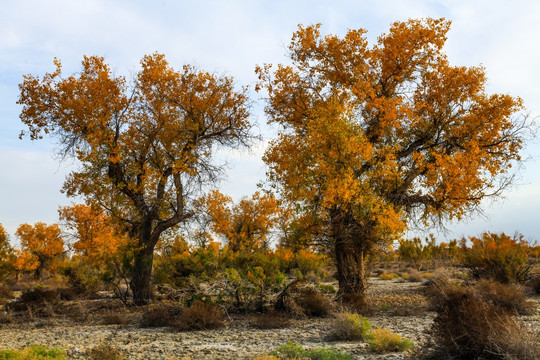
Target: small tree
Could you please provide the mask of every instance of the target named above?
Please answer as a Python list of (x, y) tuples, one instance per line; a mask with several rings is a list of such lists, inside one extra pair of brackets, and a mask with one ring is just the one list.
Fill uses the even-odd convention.
[(334, 255), (338, 271), (339, 293), (348, 297), (362, 297), (366, 288), (365, 261), (368, 255), (397, 238), (413, 222), (434, 226), (448, 219), (459, 219), (478, 208), (483, 198), (499, 195), (513, 179), (509, 169), (519, 161), (528, 121), (514, 117), (523, 108), (521, 99), (502, 94), (490, 95), (485, 93), (486, 76), (483, 67), (451, 66), (442, 50), (451, 23), (444, 20), (427, 19), (393, 23), (389, 32), (380, 36), (375, 46), (369, 46), (363, 29), (348, 31), (344, 37), (320, 35), (319, 25), (302, 27), (294, 33), (290, 47), (291, 65), (280, 65), (273, 71), (270, 64), (257, 68), (260, 81), (258, 88), (268, 91), (267, 114), (270, 122), (281, 126), (279, 137), (271, 142), (263, 158), (269, 167), (268, 178), (285, 199), (295, 204), (299, 211), (319, 220), (324, 226), (328, 248)]
[[(77, 266), (65, 268), (75, 286), (79, 287), (81, 291), (86, 291), (84, 284), (85, 278), (99, 277), (115, 287), (122, 300), (126, 303), (129, 288), (123, 290), (121, 284), (129, 285), (128, 277), (131, 266), (130, 261), (132, 257), (132, 241), (113, 220), (102, 209), (82, 204), (72, 204), (74, 205), (59, 208), (59, 216), (69, 236), (76, 240), (73, 244), (74, 258), (72, 263)], [(97, 285), (98, 281), (90, 282)]]
[(28, 264), (35, 263), (34, 275), (36, 279), (40, 279), (43, 270), (52, 264), (53, 260), (63, 254), (64, 250), (64, 246), (60, 228), (57, 224), (48, 225), (42, 222), (38, 222), (33, 225), (25, 224), (20, 225), (16, 231), (16, 235), (20, 240), (22, 249), (21, 256), (26, 257), (30, 255), (32, 259), (24, 259), (23, 269), (30, 267)]
[(55, 59), (56, 70), (40, 78), (27, 75), (20, 87), (21, 93), (18, 103), (23, 106), (20, 118), (28, 126), (30, 139), (38, 139), (47, 133), (60, 142), (60, 155), (76, 158), (82, 164), (80, 168), (70, 174), (64, 185), (64, 191), (70, 196), (83, 196), (88, 204), (102, 209), (119, 222), (135, 243), (133, 248), (134, 264), (130, 282), (135, 304), (146, 304), (151, 298), (150, 284), (154, 250), (162, 233), (180, 223), (185, 222), (195, 214), (190, 201), (199, 195), (206, 185), (215, 183), (221, 172), (221, 167), (212, 162), (211, 156), (217, 146), (236, 147), (247, 144), (251, 138), (246, 89), (235, 91), (232, 78), (219, 77), (186, 65), (179, 71), (172, 68), (161, 54), (146, 55), (141, 61), (142, 68), (131, 85), (122, 77), (116, 77), (101, 57), (85, 57), (82, 63), (82, 72), (68, 77), (61, 77), (61, 63)]
[(14, 250), (10, 243), (8, 234), (5, 230), (1, 223), (0, 225), (0, 280), (6, 277), (11, 272), (14, 259)]
[(233, 204), (232, 199), (216, 190), (211, 192), (205, 197), (200, 199), (199, 203), (209, 218), (210, 227), (212, 231), (224, 237), (229, 249), (234, 252), (251, 252), (258, 249), (263, 249), (268, 247), (268, 234), (276, 222), (279, 209), (278, 204), (274, 196), (255, 192), (251, 198), (242, 198), (237, 204)]

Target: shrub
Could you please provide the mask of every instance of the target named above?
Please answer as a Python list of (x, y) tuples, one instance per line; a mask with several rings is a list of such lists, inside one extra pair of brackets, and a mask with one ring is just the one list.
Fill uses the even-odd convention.
[(529, 315), (535, 312), (535, 306), (534, 302), (527, 300), (522, 288), (518, 286), (510, 284), (505, 284), (492, 280), (483, 280), (474, 285), (483, 299), (512, 312), (523, 315)]
[(0, 324), (9, 324), (13, 322), (13, 320), (11, 314), (8, 312), (3, 311), (1, 312), (0, 313)]
[(21, 350), (0, 350), (0, 360), (62, 360), (66, 359), (64, 350), (56, 348), (48, 348), (42, 345), (31, 345)]
[(411, 340), (404, 338), (400, 335), (389, 330), (385, 328), (377, 328), (371, 332), (369, 339), (369, 347), (371, 351), (379, 353), (392, 352), (400, 352), (408, 350), (413, 348), (413, 344)]
[(320, 283), (316, 285), (316, 287), (321, 293), (326, 294), (334, 294), (338, 291), (335, 288), (332, 284), (328, 284)]
[(531, 277), (531, 278), (527, 283), (526, 285), (534, 292), (537, 294), (540, 294), (540, 274), (536, 274), (535, 276)]
[(370, 322), (364, 317), (358, 314), (350, 313), (339, 313), (333, 323), (330, 338), (340, 340), (363, 340), (368, 337), (371, 326)]
[(333, 305), (330, 300), (314, 288), (310, 287), (306, 287), (301, 290), (299, 295), (296, 299), (296, 301), (301, 307), (306, 315), (310, 316), (319, 317), (327, 316), (331, 311), (333, 309)]
[(213, 304), (207, 303), (197, 300), (188, 308), (184, 309), (180, 317), (180, 322), (174, 325), (181, 330), (191, 330), (214, 329), (219, 328), (223, 326), (223, 312), (219, 307)]
[(288, 327), (292, 324), (288, 315), (284, 313), (276, 311), (270, 311), (260, 315), (255, 318), (252, 324), (255, 328), (264, 329), (273, 329), (284, 328)]
[(538, 338), (528, 334), (516, 319), (511, 316), (511, 312), (484, 299), (476, 288), (469, 286), (457, 286), (453, 283), (446, 286), (439, 286), (438, 290), (439, 294), (434, 298), (437, 314), (431, 331), (440, 349), (454, 357), (463, 359), (476, 358), (499, 359), (507, 358), (534, 359), (540, 358)]
[(172, 306), (157, 305), (159, 306), (148, 307), (143, 313), (140, 323), (140, 327), (163, 327), (173, 325), (174, 321), (178, 318), (181, 312), (181, 308)]
[(503, 233), (497, 234), (487, 232), (482, 234), (480, 238), (474, 237), (469, 238), (472, 243), (471, 248), (467, 248), (465, 238), (461, 242), (461, 247), (463, 255), (463, 264), (470, 269), (472, 275), (476, 278), (487, 278), (496, 280), (503, 283), (523, 283), (529, 279), (533, 264), (529, 262), (530, 245), (523, 239), (523, 235), (517, 235), (512, 238)]
[(27, 311), (43, 316), (51, 316), (54, 312), (54, 308), (58, 305), (60, 298), (57, 291), (48, 289), (41, 285), (37, 285), (32, 288), (25, 290), (16, 301), (8, 304), (7, 307), (9, 310), (20, 311)]
[(97, 269), (88, 264), (83, 263), (80, 259), (77, 258), (70, 261), (69, 264), (62, 269), (62, 273), (67, 277), (68, 283), (75, 294), (88, 295), (97, 291), (98, 291), (103, 282)]
[(405, 280), (408, 280), (410, 282), (419, 282), (423, 281), (423, 277), (421, 272), (413, 269), (408, 272), (408, 279)]
[(0, 282), (0, 299), (10, 299), (14, 298), (14, 294), (9, 287), (4, 284), (1, 284)]
[(100, 344), (87, 351), (87, 355), (89, 360), (122, 360), (126, 359), (125, 353), (119, 349), (107, 344)]
[(305, 350), (302, 345), (289, 340), (286, 344), (282, 345), (272, 352), (271, 355), (272, 355), (279, 359), (302, 359), (325, 360), (350, 360), (352, 359), (351, 355), (342, 352), (334, 348), (321, 348), (309, 350)]
[(127, 321), (126, 317), (122, 314), (118, 313), (109, 313), (111, 314), (107, 314), (102, 320), (102, 323), (106, 325), (122, 325), (126, 323)]
[(390, 273), (384, 272), (379, 275), (378, 276), (379, 279), (384, 280), (392, 280), (400, 277), (399, 276), (399, 275), (395, 273)]

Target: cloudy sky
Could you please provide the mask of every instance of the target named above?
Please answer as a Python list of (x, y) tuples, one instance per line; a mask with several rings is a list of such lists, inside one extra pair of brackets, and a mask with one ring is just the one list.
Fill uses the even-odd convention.
[[(19, 140), (18, 135), (23, 128), (18, 116), (21, 109), (17, 104), (18, 86), (24, 74), (40, 75), (53, 70), (52, 61), (55, 56), (62, 60), (65, 74), (78, 72), (83, 55), (103, 55), (117, 74), (128, 75), (137, 71), (139, 61), (144, 54), (163, 52), (174, 67), (189, 63), (213, 72), (234, 76), (239, 85), (253, 85), (257, 79), (253, 71), (256, 64), (286, 62), (286, 48), (298, 24), (322, 23), (323, 33), (344, 34), (348, 29), (365, 28), (372, 42), (396, 20), (425, 17), (445, 17), (453, 22), (445, 50), (454, 65), (484, 65), (487, 71), (489, 92), (500, 92), (522, 97), (531, 116), (540, 116), (540, 4), (537, 0), (505, 1), (448, 0), (444, 1), (397, 0), (315, 1), (249, 0), (195, 1), (43, 0), (7, 0), (2, 2), (0, 18), (0, 221), (11, 234), (23, 222), (57, 222), (57, 206), (71, 203), (59, 192), (66, 174), (75, 164), (67, 162), (60, 163), (53, 156), (55, 145), (47, 141), (33, 142), (27, 139)], [(524, 153), (528, 159), (517, 185), (501, 201), (484, 203), (486, 217), (470, 219), (463, 223), (448, 224), (447, 238), (476, 234), (485, 230), (512, 233), (519, 231), (531, 239), (540, 240), (540, 145), (536, 141), (529, 144)], [(230, 152), (223, 155), (230, 163), (228, 178), (222, 185), (222, 190), (236, 198), (253, 193), (266, 172), (260, 157), (265, 147), (262, 143), (251, 152)], [(253, 118), (267, 141), (272, 131), (266, 125), (259, 96), (254, 94)]]

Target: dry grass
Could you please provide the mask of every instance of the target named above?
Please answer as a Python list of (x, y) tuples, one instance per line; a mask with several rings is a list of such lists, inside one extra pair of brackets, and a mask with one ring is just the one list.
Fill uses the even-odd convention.
[(421, 272), (417, 270), (413, 269), (408, 272), (408, 278), (407, 280), (411, 282), (421, 282), (424, 280)]
[(323, 317), (328, 315), (332, 312), (334, 308), (334, 304), (324, 295), (314, 288), (308, 287), (302, 289), (299, 295), (295, 299), (298, 304), (303, 310), (304, 314), (308, 316), (319, 317)]
[(157, 304), (149, 307), (143, 312), (140, 322), (140, 327), (164, 327), (174, 325), (174, 323), (179, 317), (182, 311), (181, 307), (161, 304)]
[(262, 329), (275, 329), (286, 328), (291, 326), (291, 321), (289, 317), (286, 313), (275, 311), (271, 311), (257, 316), (253, 319), (252, 324), (255, 328)]
[(179, 321), (173, 324), (174, 327), (180, 330), (192, 330), (215, 329), (220, 328), (224, 325), (223, 312), (217, 305), (207, 303), (197, 300), (190, 307), (183, 310)]
[(367, 302), (369, 305), (369, 309), (368, 313), (382, 311), (390, 315), (397, 316), (418, 316), (423, 314), (428, 310), (429, 306), (428, 300), (424, 295), (410, 292), (402, 292), (404, 293), (390, 294), (378, 294), (375, 296), (369, 296)]
[(7, 285), (0, 283), (0, 299), (12, 299), (14, 298), (14, 294), (13, 292)]
[(12, 315), (8, 312), (3, 311), (1, 312), (0, 313), (0, 324), (9, 324), (13, 322), (13, 320)]
[(26, 312), (31, 317), (35, 316), (48, 317), (54, 316), (56, 313), (56, 309), (59, 304), (60, 300), (59, 294), (56, 290), (48, 289), (39, 286), (33, 287), (35, 288), (25, 290), (17, 300), (6, 305), (8, 310), (18, 312)]
[(537, 335), (529, 334), (524, 328), (512, 315), (510, 311), (484, 299), (478, 289), (472, 286), (460, 286), (455, 283), (448, 283), (443, 286), (440, 282), (437, 287), (432, 287), (432, 297), (437, 313), (432, 329), (436, 344), (445, 352), (456, 358), (465, 359), (481, 358), (490, 359), (536, 359), (540, 358), (539, 340)]
[(522, 315), (532, 315), (535, 311), (535, 303), (526, 299), (523, 289), (521, 286), (509, 284), (503, 284), (494, 280), (480, 280), (475, 286), (476, 289), (485, 301), (489, 301), (496, 305), (515, 313)]
[(122, 325), (126, 324), (127, 320), (125, 314), (119, 313), (111, 313), (107, 314), (103, 317), (102, 322), (105, 325)]
[(87, 356), (89, 360), (123, 360), (127, 359), (125, 353), (119, 349), (107, 344), (100, 344), (87, 351)]

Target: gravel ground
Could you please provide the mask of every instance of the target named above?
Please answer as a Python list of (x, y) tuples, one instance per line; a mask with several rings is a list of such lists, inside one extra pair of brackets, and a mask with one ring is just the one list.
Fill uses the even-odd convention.
[[(21, 323), (4, 324), (0, 329), (0, 348), (20, 348), (32, 344), (42, 344), (67, 349), (68, 359), (85, 359), (85, 352), (98, 344), (105, 343), (123, 350), (130, 359), (251, 359), (256, 355), (267, 353), (289, 340), (301, 343), (306, 347), (332, 346), (352, 354), (354, 359), (401, 359), (416, 356), (393, 353), (382, 355), (370, 353), (365, 342), (331, 342), (326, 339), (332, 323), (332, 318), (293, 320), (291, 327), (283, 329), (262, 330), (251, 328), (248, 317), (236, 316), (228, 320), (225, 328), (214, 330), (180, 332), (165, 328), (141, 329), (134, 320), (122, 325), (106, 325), (88, 323), (57, 316)], [(374, 327), (386, 327), (412, 340), (417, 348), (425, 348), (429, 338), (428, 330), (434, 318), (434, 312), (421, 311), (403, 316), (396, 316), (397, 310), (405, 299), (416, 304), (420, 310), (426, 303), (419, 293), (420, 284), (372, 279), (369, 292), (375, 307), (382, 309), (367, 317)], [(540, 330), (540, 315), (524, 317), (529, 327)]]

